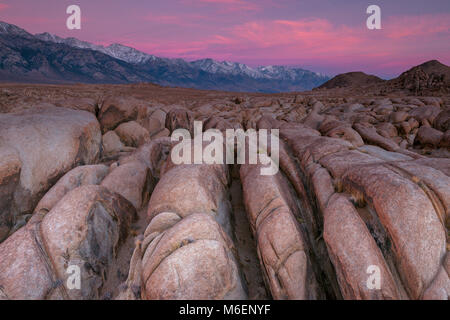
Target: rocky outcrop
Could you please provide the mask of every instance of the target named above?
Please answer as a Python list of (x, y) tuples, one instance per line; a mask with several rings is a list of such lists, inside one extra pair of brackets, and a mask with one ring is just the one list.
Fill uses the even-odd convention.
[(14, 201), (14, 192), (19, 184), (21, 167), (22, 165), (18, 152), (14, 149), (10, 147), (0, 147), (0, 242), (6, 238), (14, 224), (14, 211), (13, 207)]
[(244, 199), (250, 223), (257, 242), (258, 255), (260, 258), (264, 276), (274, 299), (308, 300), (321, 298), (321, 294), (317, 284), (311, 263), (309, 250), (297, 221), (300, 217), (297, 207), (290, 190), (280, 173), (274, 176), (260, 176), (261, 165), (242, 165), (241, 170), (241, 179), (243, 183)]
[(146, 104), (141, 101), (132, 98), (118, 97), (107, 97), (101, 107), (99, 112), (98, 117), (103, 133), (106, 133), (107, 131), (116, 129), (120, 124), (138, 119), (147, 113), (147, 108)]
[(103, 151), (104, 155), (114, 155), (126, 150), (125, 146), (120, 139), (116, 132), (112, 131), (109, 131), (103, 135), (102, 139), (102, 143)]
[(98, 185), (108, 173), (109, 169), (106, 165), (89, 165), (87, 166), (80, 166), (70, 171), (59, 180), (44, 196), (39, 202), (34, 211), (36, 213), (41, 211), (48, 212), (69, 192), (81, 186), (90, 185)]
[[(440, 271), (446, 248), (446, 233), (439, 207), (442, 206), (450, 185), (445, 181), (440, 188), (424, 172), (431, 169), (418, 167), (412, 164), (413, 159), (400, 154), (390, 153), (378, 148), (353, 150), (350, 146), (339, 145), (327, 138), (320, 138), (311, 139), (305, 134), (303, 141), (287, 140), (300, 161), (302, 170), (311, 191), (310, 198), (323, 218), (324, 238), (331, 259), (334, 265), (343, 297), (349, 299), (417, 299), (422, 297)], [(370, 266), (376, 266), (382, 279), (380, 289), (373, 291), (363, 280), (369, 280), (367, 271)], [(447, 176), (438, 171), (433, 171), (437, 178), (448, 180)], [(402, 163), (412, 163), (407, 169)], [(328, 143), (334, 148), (326, 147)]]
[[(105, 187), (89, 185), (77, 188), (70, 192), (46, 214), (41, 213), (34, 216), (27, 225), (15, 233), (0, 245), (0, 286), (5, 297), (9, 299), (98, 299), (100, 291), (105, 280), (104, 275), (109, 267), (113, 264), (119, 247), (129, 231), (130, 224), (135, 217), (136, 213), (132, 205), (122, 197), (109, 191)], [(80, 281), (80, 288), (74, 288), (70, 284), (76, 285), (69, 277), (79, 269)]]
[(100, 184), (113, 192), (119, 194), (132, 203), (136, 210), (140, 209), (148, 202), (153, 186), (152, 176), (149, 168), (146, 164), (140, 161), (131, 161), (123, 164), (117, 163), (114, 165), (112, 170)]
[(0, 114), (0, 148), (14, 148), (21, 163), (20, 170), (20, 178), (14, 190), (10, 208), (14, 217), (13, 221), (17, 221), (24, 215), (31, 214), (35, 206), (48, 189), (64, 174), (76, 166), (95, 163), (99, 159), (101, 147), (101, 137), (99, 125), (94, 115), (87, 112), (53, 107), (38, 107), (15, 114)]
[[(233, 238), (230, 221), (231, 206), (227, 197), (227, 187), (229, 180), (228, 168), (223, 165), (174, 165), (165, 169), (161, 179), (153, 191), (148, 208), (148, 216), (152, 219), (133, 255), (128, 279), (125, 285), (125, 289), (118, 298), (122, 299), (245, 299), (246, 293), (240, 275), (234, 251)], [(135, 292), (141, 292), (140, 296)]]
[(193, 113), (187, 110), (179, 108), (175, 108), (170, 110), (166, 118), (165, 127), (171, 132), (177, 129), (185, 129), (189, 131), (193, 136), (193, 127), (194, 117)]
[(435, 148), (439, 146), (444, 134), (440, 131), (432, 128), (423, 126), (418, 131), (415, 139), (415, 143), (420, 145), (433, 147)]
[(116, 134), (120, 137), (121, 142), (123, 142), (126, 146), (133, 147), (138, 147), (150, 141), (150, 136), (149, 132), (135, 121), (131, 121), (129, 122), (123, 123), (115, 129)]
[[(246, 295), (242, 284), (233, 251), (233, 245), (229, 238), (218, 223), (210, 214), (202, 213), (195, 213), (182, 219), (171, 227), (165, 230), (155, 227), (155, 224), (150, 224), (146, 232), (150, 237), (157, 236), (146, 248), (142, 263), (142, 281), (144, 285), (143, 299), (226, 299), (245, 299)], [(158, 216), (160, 221), (166, 217)]]

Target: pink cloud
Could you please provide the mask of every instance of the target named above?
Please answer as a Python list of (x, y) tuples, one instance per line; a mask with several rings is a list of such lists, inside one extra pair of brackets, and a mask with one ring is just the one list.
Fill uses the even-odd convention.
[(0, 3), (0, 11), (4, 10), (10, 7), (10, 6), (6, 4)]
[[(267, 62), (283, 64), (339, 66), (340, 72), (359, 70), (374, 73), (384, 70), (391, 70), (391, 72), (400, 72), (416, 64), (436, 58), (447, 64), (450, 59), (450, 53), (444, 44), (450, 42), (449, 24), (450, 18), (446, 15), (432, 15), (428, 17), (392, 17), (383, 24), (383, 29), (372, 31), (362, 26), (351, 27), (344, 25), (335, 25), (328, 20), (319, 18), (290, 20), (263, 20), (251, 21), (220, 30), (213, 34), (206, 35), (199, 40), (193, 41), (189, 39), (166, 42), (162, 41), (151, 48), (145, 47), (153, 52), (173, 57), (177, 56), (189, 59), (209, 57), (220, 59), (255, 63), (255, 57), (263, 63)], [(409, 24), (418, 20), (420, 27)]]
[(215, 20), (214, 18), (207, 15), (187, 13), (184, 13), (176, 15), (167, 15), (161, 14), (161, 15), (153, 13), (148, 13), (144, 18), (145, 21), (157, 24), (164, 24), (173, 25), (177, 27), (192, 26), (198, 26), (202, 23), (209, 23)]
[(388, 24), (389, 28), (388, 35), (390, 38), (397, 39), (407, 37), (411, 37), (424, 36), (444, 32), (450, 33), (450, 14), (437, 14), (433, 15), (427, 14), (429, 15), (413, 16), (398, 16), (389, 20)]
[(244, 0), (195, 0), (197, 1), (189, 0), (183, 0), (184, 3), (191, 5), (204, 6), (209, 5), (213, 5), (219, 8), (221, 12), (232, 12), (241, 11), (239, 12), (248, 11), (257, 11), (262, 10), (260, 6), (252, 2)]
[[(175, 15), (155, 14), (145, 16), (146, 23), (152, 23), (152, 30), (156, 31), (149, 40), (148, 33), (140, 38), (115, 37), (114, 41), (129, 45), (143, 51), (160, 56), (193, 60), (208, 57), (220, 60), (238, 61), (252, 65), (273, 64), (297, 65), (331, 73), (338, 73), (352, 71), (361, 71), (377, 74), (395, 75), (410, 67), (431, 59), (437, 59), (446, 64), (450, 63), (450, 53), (447, 46), (450, 41), (449, 22), (450, 14), (389, 17), (382, 21), (383, 30), (368, 30), (363, 23), (351, 26), (335, 23), (325, 18), (286, 19), (246, 19), (242, 22), (234, 21), (227, 25), (221, 22), (216, 25), (213, 17), (201, 11), (193, 13), (187, 12)], [(236, 0), (219, 0), (220, 4), (232, 3)], [(202, 0), (206, 3), (218, 3), (212, 0)]]
[(233, 28), (232, 33), (236, 45), (264, 49), (281, 47), (290, 48), (290, 50), (285, 51), (285, 55), (290, 55), (297, 56), (300, 54), (304, 57), (305, 51), (314, 54), (328, 52), (332, 51), (336, 53), (341, 51), (345, 52), (351, 47), (358, 45), (362, 40), (355, 30), (345, 27), (336, 27), (327, 20), (315, 18), (292, 21), (288, 20), (258, 21), (249, 22)]
[[(437, 17), (420, 18), (420, 27), (413, 27), (413, 31), (407, 33), (402, 30), (408, 30), (408, 24), (404, 25), (404, 18), (398, 20), (393, 18), (386, 22), (381, 31), (370, 31), (363, 27), (335, 26), (330, 21), (323, 19), (280, 20), (248, 22), (232, 28), (231, 35), (227, 37), (226, 43), (242, 49), (259, 49), (278, 53), (282, 51), (282, 57), (299, 58), (318, 56), (322, 55), (328, 59), (331, 57), (335, 58), (340, 55), (351, 57), (355, 60), (362, 56), (367, 57), (385, 57), (402, 53), (416, 47), (419, 40), (421, 50), (427, 50), (426, 42), (437, 43), (436, 38), (440, 36), (449, 40), (449, 15), (441, 15)], [(417, 17), (408, 17), (408, 21), (415, 21)], [(446, 53), (448, 58), (450, 53)]]
[(144, 19), (148, 21), (149, 21), (162, 24), (178, 24), (183, 21), (182, 20), (180, 17), (181, 16), (169, 15), (158, 15), (151, 13), (147, 15), (146, 15)]

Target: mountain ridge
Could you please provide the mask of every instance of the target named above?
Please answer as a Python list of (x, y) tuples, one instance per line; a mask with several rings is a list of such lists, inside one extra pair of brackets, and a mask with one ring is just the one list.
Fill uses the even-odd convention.
[[(47, 32), (33, 35), (18, 27), (0, 21), (0, 37), (4, 46), (0, 52), (0, 81), (60, 83), (85, 82), (90, 83), (115, 83), (152, 82), (159, 85), (211, 90), (271, 93), (295, 91), (308, 91), (330, 79), (328, 76), (300, 68), (287, 66), (262, 66), (254, 68), (238, 62), (218, 61), (209, 58), (192, 61), (159, 57), (145, 53), (131, 47), (115, 43), (108, 46), (97, 45), (74, 38), (63, 38)], [(66, 61), (56, 50), (60, 50), (69, 56), (71, 66), (64, 65)], [(66, 70), (74, 67), (78, 68), (80, 74), (67, 73)], [(107, 64), (115, 66), (110, 70), (106, 70), (102, 73), (101, 67), (102, 63), (107, 68)], [(123, 77), (111, 73), (117, 73), (121, 68), (126, 71)], [(46, 54), (50, 57), (59, 56), (57, 61), (47, 61)], [(73, 53), (79, 56), (79, 62), (70, 58)], [(30, 56), (30, 51), (34, 52), (35, 56)], [(72, 47), (75, 52), (69, 52)], [(42, 64), (36, 63), (40, 59)], [(48, 72), (48, 68), (55, 72)], [(52, 51), (51, 44), (55, 45)]]
[(331, 78), (322, 74), (295, 67), (274, 65), (253, 67), (237, 62), (219, 61), (209, 58), (192, 61), (159, 57), (143, 52), (131, 47), (116, 43), (106, 46), (98, 45), (74, 38), (63, 38), (46, 32), (34, 35), (14, 25), (0, 21), (0, 82), (78, 83), (96, 83), (115, 84), (150, 82), (163, 86), (226, 91), (271, 93), (328, 89), (340, 89), (359, 88), (365, 90), (374, 90), (383, 93), (395, 90), (404, 90), (417, 93), (425, 91), (448, 91), (450, 86), (450, 68), (436, 60), (431, 60), (409, 69), (396, 78), (387, 80), (360, 72), (352, 72), (341, 74)]
[[(131, 47), (116, 43), (107, 46), (97, 45), (74, 38), (62, 38), (49, 33), (43, 33), (34, 35), (38, 38), (45, 41), (51, 41), (57, 43), (63, 43), (74, 47), (92, 49), (106, 54), (123, 61), (134, 64), (143, 64), (149, 61), (161, 60), (168, 61), (178, 61), (182, 60), (206, 72), (213, 73), (219, 73), (235, 75), (243, 74), (258, 79), (283, 79), (288, 78), (292, 80), (297, 80), (302, 75), (311, 71), (300, 68), (276, 65), (262, 66), (253, 68), (240, 62), (220, 61), (209, 58), (201, 59), (188, 62), (182, 59), (174, 59), (158, 57), (154, 55), (148, 54)], [(326, 77), (325, 75), (315, 72), (318, 77)]]

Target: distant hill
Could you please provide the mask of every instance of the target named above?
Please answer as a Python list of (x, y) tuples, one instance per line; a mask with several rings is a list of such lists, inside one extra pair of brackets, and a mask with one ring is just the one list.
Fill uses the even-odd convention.
[(382, 79), (373, 75), (368, 75), (362, 72), (351, 72), (342, 74), (336, 76), (322, 85), (317, 88), (322, 89), (328, 89), (349, 87), (360, 86), (366, 86), (381, 83), (383, 83), (385, 80)]
[(206, 59), (190, 62), (180, 59), (172, 59), (157, 57), (120, 44), (113, 44), (106, 47), (72, 38), (65, 39), (48, 33), (33, 35), (18, 27), (4, 22), (0, 22), (0, 82), (58, 83), (101, 83), (114, 84), (148, 82), (166, 86), (174, 86), (190, 88), (229, 91), (264, 92), (269, 93), (310, 90), (329, 80), (328, 76), (299, 68), (284, 66), (268, 66), (253, 68), (244, 64), (225, 61), (221, 62), (210, 59)]
[(410, 71), (417, 68), (421, 68), (424, 72), (430, 75), (432, 74), (441, 75), (445, 75), (446, 81), (450, 81), (450, 67), (444, 64), (443, 64), (437, 60), (431, 60), (411, 69)]
[(325, 83), (314, 90), (323, 90), (327, 89), (336, 90), (360, 90), (366, 93), (379, 93), (384, 94), (392, 92), (397, 92), (401, 91), (408, 94), (423, 95), (437, 93), (450, 93), (450, 67), (436, 60), (431, 60), (410, 69), (402, 73), (399, 77), (389, 80), (384, 80), (372, 75), (368, 75), (362, 72), (352, 72), (338, 75)]
[(403, 73), (397, 78), (387, 81), (383, 89), (387, 91), (398, 90), (407, 90), (419, 94), (435, 92), (450, 92), (450, 68), (436, 60), (432, 60), (414, 67)]

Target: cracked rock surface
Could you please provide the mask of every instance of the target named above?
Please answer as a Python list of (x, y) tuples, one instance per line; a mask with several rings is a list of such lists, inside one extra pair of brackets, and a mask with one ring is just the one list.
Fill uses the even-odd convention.
[[(92, 85), (62, 86), (6, 85), (0, 91), (0, 299), (122, 299), (137, 300), (170, 299), (280, 299), (303, 300), (328, 299), (448, 299), (450, 294), (450, 141), (450, 96), (440, 92), (433, 96), (413, 96), (403, 93), (364, 93), (324, 89), (310, 92), (267, 95), (204, 91), (140, 84), (123, 86)], [(202, 121), (204, 131), (211, 129), (223, 137), (228, 129), (277, 131), (279, 138), (279, 171), (274, 175), (262, 175), (261, 171), (267, 164), (244, 157), (245, 163), (211, 164), (205, 163), (177, 164), (171, 154), (181, 146), (169, 138), (177, 128), (194, 135), (194, 121)], [(273, 154), (274, 144), (268, 141), (267, 152)], [(189, 145), (192, 161), (195, 149)]]

